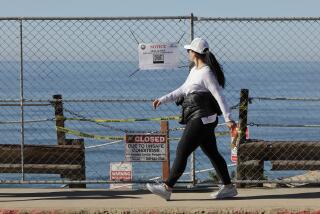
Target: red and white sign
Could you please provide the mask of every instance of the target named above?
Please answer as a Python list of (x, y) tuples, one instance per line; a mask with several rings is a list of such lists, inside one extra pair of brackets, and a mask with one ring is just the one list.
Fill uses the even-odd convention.
[[(237, 152), (240, 140), (238, 131), (238, 127), (235, 127), (230, 130), (231, 142), (231, 159), (232, 163), (238, 164), (237, 163)], [(249, 137), (249, 132), (247, 127), (246, 132), (246, 139), (250, 138)]]
[(116, 180), (125, 181), (131, 180), (132, 174), (132, 172), (130, 171), (124, 171), (119, 170), (115, 171), (111, 171), (111, 174), (110, 175), (112, 180)]
[[(132, 163), (130, 162), (111, 162), (110, 165), (110, 180), (113, 181), (132, 181)], [(132, 184), (111, 184), (110, 187), (110, 189), (132, 189)]]
[(166, 161), (167, 159), (167, 136), (164, 134), (127, 134), (126, 136), (125, 151), (125, 160), (133, 162), (134, 161)]
[(132, 163), (128, 162), (111, 162), (110, 165), (110, 180), (117, 181), (131, 181), (132, 179)]

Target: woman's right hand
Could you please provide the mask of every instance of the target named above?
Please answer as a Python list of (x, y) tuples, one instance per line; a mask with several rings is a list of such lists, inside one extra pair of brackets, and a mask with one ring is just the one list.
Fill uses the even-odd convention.
[(160, 106), (161, 102), (157, 99), (153, 101), (153, 108), (155, 109)]

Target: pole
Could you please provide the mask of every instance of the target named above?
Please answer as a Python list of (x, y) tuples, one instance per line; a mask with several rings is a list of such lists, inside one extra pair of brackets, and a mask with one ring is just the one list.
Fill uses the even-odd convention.
[[(240, 144), (241, 144), (245, 143), (246, 139), (247, 120), (248, 116), (248, 108), (249, 94), (249, 90), (247, 89), (241, 89), (240, 95), (240, 99), (239, 118), (239, 139), (238, 152), (240, 152), (239, 149)], [(241, 154), (238, 154), (237, 173), (237, 180), (244, 180), (245, 176), (245, 170), (241, 163), (239, 161), (239, 155)], [(244, 188), (246, 184), (245, 183), (241, 183), (236, 186), (243, 188), (243, 186)]]
[(247, 120), (248, 116), (248, 110), (249, 94), (249, 90), (247, 89), (241, 89), (240, 95), (240, 99), (239, 118), (239, 132), (240, 144), (245, 143), (246, 139)]
[(167, 161), (163, 161), (162, 164), (162, 178), (163, 180), (167, 180), (169, 176), (170, 170), (170, 152), (169, 135), (169, 125), (168, 121), (162, 120), (160, 123), (160, 131), (161, 133), (166, 135), (167, 140), (166, 144), (167, 154)]
[[(62, 95), (58, 94), (57, 95), (53, 95), (54, 103), (55, 114), (56, 124), (57, 127), (64, 127), (64, 119), (63, 110)], [(58, 145), (65, 145), (65, 133), (57, 130), (57, 137)]]
[[(195, 163), (195, 152), (192, 152), (191, 157), (191, 172), (190, 174), (193, 187), (196, 183), (195, 170), (196, 172)], [(194, 17), (193, 13), (191, 13), (191, 17), (189, 18), (191, 18), (190, 22), (191, 28), (191, 42), (194, 38)]]
[(23, 37), (22, 24), (22, 20), (20, 20), (20, 105), (21, 123), (21, 127), (20, 131), (21, 135), (21, 171), (22, 175), (21, 180), (23, 181), (25, 180), (24, 169), (24, 86), (23, 67)]

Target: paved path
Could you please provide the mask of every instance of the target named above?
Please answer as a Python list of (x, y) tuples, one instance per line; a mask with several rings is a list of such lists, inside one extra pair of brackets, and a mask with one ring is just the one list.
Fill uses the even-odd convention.
[(91, 189), (32, 189), (0, 188), (0, 213), (18, 213), (22, 211), (33, 211), (38, 213), (42, 211), (49, 211), (53, 213), (84, 213), (88, 212), (93, 213), (153, 213), (213, 213), (223, 213), (227, 212), (231, 213), (238, 212), (242, 213), (246, 212), (263, 213), (278, 213), (281, 211), (289, 211), (293, 212), (304, 211), (313, 211), (310, 213), (320, 213), (320, 188), (286, 188), (268, 189), (264, 188), (246, 189), (239, 189), (239, 195), (233, 199), (223, 200), (212, 200), (208, 198), (209, 190), (190, 190), (174, 192), (172, 196), (172, 200), (168, 202), (154, 195), (150, 194), (146, 191), (110, 191)]

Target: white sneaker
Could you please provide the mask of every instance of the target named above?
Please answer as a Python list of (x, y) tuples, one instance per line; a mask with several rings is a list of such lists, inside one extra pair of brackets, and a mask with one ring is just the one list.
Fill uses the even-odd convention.
[(146, 186), (148, 190), (154, 194), (155, 194), (163, 198), (168, 201), (170, 200), (171, 195), (172, 191), (166, 189), (165, 184), (153, 184), (147, 183)]
[(210, 195), (211, 198), (215, 199), (230, 198), (236, 196), (238, 193), (236, 187), (234, 185), (228, 186), (222, 185), (217, 192), (215, 192), (211, 194)]

